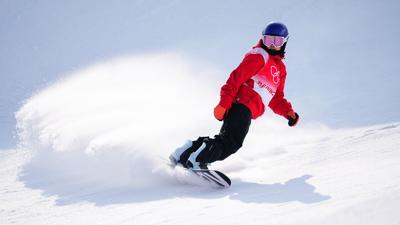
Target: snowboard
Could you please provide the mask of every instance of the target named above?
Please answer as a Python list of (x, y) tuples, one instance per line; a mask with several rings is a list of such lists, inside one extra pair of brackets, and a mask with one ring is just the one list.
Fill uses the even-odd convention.
[(217, 170), (205, 169), (196, 169), (186, 168), (176, 162), (176, 160), (172, 157), (170, 157), (170, 161), (169, 165), (172, 167), (180, 166), (181, 167), (192, 172), (192, 173), (201, 178), (212, 187), (221, 188), (226, 188), (230, 187), (231, 183), (231, 181), (229, 177), (223, 173)]
[(217, 170), (203, 169), (197, 169), (199, 170), (193, 169), (188, 169), (198, 176), (202, 178), (214, 186), (218, 188), (226, 188), (230, 187), (231, 183), (231, 182), (230, 178), (223, 173)]

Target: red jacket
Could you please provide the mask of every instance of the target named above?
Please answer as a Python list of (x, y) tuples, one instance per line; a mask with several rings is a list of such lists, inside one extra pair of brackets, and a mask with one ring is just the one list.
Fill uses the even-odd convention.
[(284, 97), (284, 89), (286, 77), (286, 68), (281, 57), (277, 55), (275, 56), (269, 55), (261, 46), (261, 42), (258, 42), (245, 56), (243, 60), (237, 68), (232, 71), (228, 80), (221, 88), (221, 99), (219, 104), (228, 110), (229, 110), (233, 102), (237, 102), (246, 105), (250, 110), (252, 114), (252, 118), (255, 119), (263, 114), (267, 104), (273, 111), (273, 112), (286, 118), (287, 114), (293, 110), (291, 104)]

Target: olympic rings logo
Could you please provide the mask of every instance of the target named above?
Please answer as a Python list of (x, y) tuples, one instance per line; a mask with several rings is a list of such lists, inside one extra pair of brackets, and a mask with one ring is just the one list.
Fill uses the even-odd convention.
[(273, 78), (273, 82), (276, 84), (278, 84), (280, 80), (279, 75), (280, 75), (280, 71), (275, 67), (277, 66), (271, 66), (270, 68), (270, 72)]

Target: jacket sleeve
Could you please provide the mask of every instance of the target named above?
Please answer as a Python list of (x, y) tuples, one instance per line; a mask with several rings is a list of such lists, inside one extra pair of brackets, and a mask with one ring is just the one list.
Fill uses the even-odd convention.
[(293, 110), (291, 103), (285, 99), (284, 94), (284, 88), (285, 84), (286, 76), (282, 78), (275, 94), (271, 100), (268, 105), (273, 111), (275, 113), (284, 117), (285, 118), (287, 118), (288, 113)]
[(226, 109), (230, 109), (231, 105), (236, 100), (238, 89), (239, 91), (240, 86), (248, 80), (253, 76), (263, 67), (264, 63), (264, 57), (260, 54), (254, 54), (248, 53), (236, 69), (232, 71), (226, 83), (222, 86), (220, 94), (221, 98), (219, 104)]

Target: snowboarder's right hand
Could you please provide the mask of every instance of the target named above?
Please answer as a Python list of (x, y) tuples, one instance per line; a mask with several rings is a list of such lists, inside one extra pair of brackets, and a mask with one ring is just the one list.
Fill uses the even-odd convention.
[(214, 109), (214, 115), (217, 120), (222, 121), (224, 118), (226, 111), (226, 109), (220, 105), (217, 105)]
[(299, 116), (296, 112), (292, 111), (290, 111), (287, 116), (288, 121), (288, 125), (291, 127), (296, 126), (298, 122), (299, 118)]

